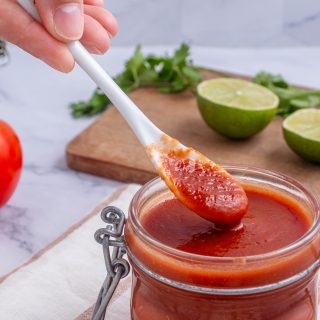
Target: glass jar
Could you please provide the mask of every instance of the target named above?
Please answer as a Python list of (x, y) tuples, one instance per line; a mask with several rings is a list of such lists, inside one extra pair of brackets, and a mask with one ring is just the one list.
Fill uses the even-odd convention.
[[(155, 205), (173, 196), (161, 179), (157, 178), (147, 183), (137, 193), (130, 204), (128, 220), (125, 231), (125, 238), (129, 260), (133, 268), (133, 277), (131, 301), (131, 319), (136, 320), (256, 320), (262, 319), (283, 320), (316, 320), (318, 300), (317, 295), (317, 277), (320, 253), (319, 216), (319, 205), (314, 196), (296, 181), (288, 177), (260, 169), (237, 166), (225, 166), (226, 169), (244, 185), (272, 190), (285, 196), (302, 205), (313, 222), (311, 227), (304, 236), (288, 246), (268, 253), (245, 257), (217, 257), (205, 256), (189, 253), (172, 248), (151, 237), (144, 229), (139, 220)], [(276, 224), (273, 231), (278, 232)]]

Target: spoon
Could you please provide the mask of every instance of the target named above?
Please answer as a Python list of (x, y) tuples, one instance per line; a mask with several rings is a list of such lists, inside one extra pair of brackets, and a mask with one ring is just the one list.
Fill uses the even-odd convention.
[[(221, 167), (194, 149), (186, 147), (178, 141), (165, 134), (150, 121), (93, 58), (78, 40), (66, 44), (78, 64), (107, 96), (124, 118), (140, 142), (145, 148), (149, 157), (158, 173), (179, 200), (196, 213), (204, 218), (213, 222), (220, 226), (231, 226), (239, 224), (247, 209), (248, 201), (245, 192), (239, 183)], [(33, 0), (18, 0), (19, 4), (36, 20), (42, 23)]]

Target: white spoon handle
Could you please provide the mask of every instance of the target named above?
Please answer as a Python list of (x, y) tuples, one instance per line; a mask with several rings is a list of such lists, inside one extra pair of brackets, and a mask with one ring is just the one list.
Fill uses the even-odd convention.
[[(68, 47), (75, 60), (79, 65), (106, 95), (122, 115), (125, 119), (141, 143), (145, 146), (159, 141), (163, 132), (154, 125), (140, 110), (133, 102), (95, 60), (82, 45), (79, 41), (76, 41), (68, 43)], [(41, 21), (33, 0), (18, 0), (19, 4), (36, 20), (41, 23)]]

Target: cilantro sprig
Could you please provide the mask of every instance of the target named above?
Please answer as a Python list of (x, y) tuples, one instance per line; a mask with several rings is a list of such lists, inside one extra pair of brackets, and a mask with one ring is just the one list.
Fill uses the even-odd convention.
[[(187, 89), (195, 90), (196, 85), (203, 79), (198, 68), (194, 66), (190, 58), (190, 47), (186, 44), (182, 44), (174, 53), (172, 57), (168, 56), (144, 55), (141, 50), (141, 46), (137, 46), (132, 57), (126, 62), (124, 71), (114, 78), (115, 82), (119, 85), (124, 92), (128, 93), (138, 88), (151, 86), (156, 88), (159, 92), (168, 93), (174, 93), (181, 92)], [(105, 110), (111, 103), (109, 99), (98, 89), (96, 89), (89, 100), (71, 104), (72, 114), (76, 118), (95, 115)]]
[(254, 77), (253, 81), (269, 89), (275, 93), (279, 97), (280, 101), (276, 116), (287, 116), (295, 111), (299, 109), (315, 107), (315, 106), (320, 105), (320, 91), (318, 90), (310, 91), (312, 90), (305, 90), (291, 85), (280, 75), (275, 75), (264, 71), (261, 71)]

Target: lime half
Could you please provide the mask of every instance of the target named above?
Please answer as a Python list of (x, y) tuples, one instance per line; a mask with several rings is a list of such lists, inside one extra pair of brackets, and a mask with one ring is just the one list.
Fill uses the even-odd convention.
[(232, 138), (247, 138), (261, 131), (272, 119), (279, 103), (279, 98), (273, 92), (261, 86), (248, 81), (230, 78), (219, 78), (205, 81), (199, 84), (197, 88), (197, 97), (199, 109), (202, 116), (205, 121), (212, 129), (225, 136)]
[(320, 162), (320, 110), (314, 109), (304, 109), (295, 112), (291, 115), (287, 117), (282, 126), (283, 130), (284, 137), (287, 143), (292, 150), (303, 158), (310, 161), (315, 162)]

